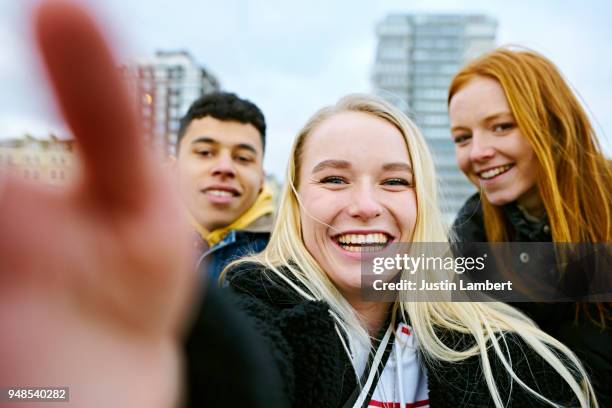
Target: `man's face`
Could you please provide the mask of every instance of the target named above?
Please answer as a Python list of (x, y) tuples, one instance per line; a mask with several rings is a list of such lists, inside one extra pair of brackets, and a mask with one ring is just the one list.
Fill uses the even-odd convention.
[(188, 209), (201, 226), (210, 231), (230, 224), (242, 215), (255, 201), (262, 187), (264, 178), (263, 163), (263, 148), (260, 133), (253, 125), (230, 121), (222, 121), (209, 116), (191, 121), (180, 143), (175, 164), (180, 192)]

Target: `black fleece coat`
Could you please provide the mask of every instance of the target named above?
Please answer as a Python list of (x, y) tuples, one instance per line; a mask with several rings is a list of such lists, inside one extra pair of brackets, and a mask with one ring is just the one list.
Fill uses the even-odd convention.
[[(574, 303), (524, 303), (512, 303), (513, 306), (523, 311), (537, 323), (540, 328), (572, 349), (582, 361), (590, 375), (599, 403), (601, 407), (612, 407), (612, 331), (609, 326), (605, 329), (596, 326), (580, 313), (576, 319), (576, 308)], [(510, 242), (551, 242), (551, 231), (546, 217), (538, 221), (530, 221), (514, 202), (503, 207), (503, 213), (506, 224), (510, 230)], [(453, 226), (454, 236), (461, 242), (487, 242), (482, 208), (480, 202), (480, 194), (476, 193), (468, 199), (459, 212)], [(523, 265), (530, 268), (549, 267), (549, 265), (539, 265)], [(594, 303), (590, 309), (595, 309)], [(597, 315), (596, 309), (592, 314)], [(532, 256), (526, 259), (536, 258)]]
[[(209, 401), (223, 401), (223, 406), (232, 406), (230, 400), (211, 396), (217, 392), (222, 393), (229, 388), (238, 393), (247, 387), (251, 390), (244, 395), (254, 394), (253, 388), (265, 387), (263, 400), (260, 395), (244, 406), (259, 406), (257, 400), (265, 407), (265, 394), (273, 398), (267, 402), (278, 404), (284, 397), (289, 407), (343, 407), (357, 386), (356, 377), (336, 330), (327, 303), (306, 300), (262, 267), (250, 264), (230, 272), (229, 283), (234, 292), (232, 302), (242, 312), (234, 311), (234, 317), (240, 324), (218, 325), (217, 332), (205, 332), (210, 329), (210, 319), (197, 318), (188, 351), (190, 405), (197, 406), (203, 394), (208, 395), (208, 406), (222, 406)], [(493, 403), (477, 356), (457, 363), (435, 362), (427, 367), (429, 382), (430, 407), (491, 407)], [(552, 368), (516, 337), (508, 337), (509, 356), (515, 373), (531, 387), (552, 400), (566, 406), (576, 406), (577, 402), (569, 387)], [(489, 351), (493, 374), (504, 401), (509, 400), (508, 407), (525, 407), (546, 406), (511, 379), (493, 352)], [(439, 332), (446, 344), (463, 350), (474, 343), (468, 336), (452, 332)], [(237, 360), (234, 347), (225, 344), (218, 349), (209, 349), (211, 339), (222, 335), (231, 339), (235, 346), (240, 340), (248, 352), (241, 352)], [(215, 375), (229, 379), (230, 384), (210, 383), (210, 358), (216, 361), (225, 357), (226, 352), (232, 356), (226, 365), (217, 365)], [(245, 364), (239, 360), (250, 360), (252, 353), (257, 353), (256, 361)], [(241, 333), (232, 330), (232, 326), (241, 328)], [(241, 368), (232, 366), (238, 360)], [(274, 384), (278, 384), (279, 390), (274, 390)]]

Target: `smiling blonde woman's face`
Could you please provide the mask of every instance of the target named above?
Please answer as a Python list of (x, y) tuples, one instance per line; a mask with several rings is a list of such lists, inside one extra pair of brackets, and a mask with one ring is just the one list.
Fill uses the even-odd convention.
[(392, 242), (406, 242), (411, 239), (416, 221), (417, 211), (416, 195), (413, 186), (412, 166), (404, 137), (395, 126), (383, 119), (367, 113), (357, 112), (338, 113), (323, 121), (306, 137), (299, 173), (299, 194), (302, 205), (300, 213), (303, 240), (307, 249), (344, 296), (348, 298), (359, 294), (361, 278), (361, 262), (362, 252), (370, 253), (380, 251)]

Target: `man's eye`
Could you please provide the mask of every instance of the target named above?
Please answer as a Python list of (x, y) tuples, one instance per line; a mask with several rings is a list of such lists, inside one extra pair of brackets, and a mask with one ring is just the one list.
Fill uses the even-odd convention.
[(200, 156), (207, 157), (208, 157), (212, 156), (212, 152), (208, 150), (198, 150), (200, 151), (196, 151), (196, 154)]
[(237, 160), (241, 162), (247, 163), (255, 161), (252, 158), (248, 156), (237, 156), (236, 159)]
[(410, 186), (411, 184), (408, 180), (401, 178), (391, 178), (393, 179), (388, 179), (383, 182), (384, 185), (395, 186)]
[(320, 180), (320, 183), (327, 184), (347, 184), (347, 182), (344, 178), (336, 176), (328, 176), (330, 177), (326, 177)]

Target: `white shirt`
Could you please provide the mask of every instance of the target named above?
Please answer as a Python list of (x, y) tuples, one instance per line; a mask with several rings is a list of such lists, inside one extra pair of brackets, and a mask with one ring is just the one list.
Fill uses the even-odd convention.
[[(414, 408), (429, 407), (427, 373), (425, 367), (421, 362), (417, 350), (417, 345), (413, 330), (408, 324), (400, 323), (396, 329), (394, 344), (369, 402), (368, 407), (400, 408)], [(376, 354), (380, 357), (374, 359), (373, 370), (380, 369), (380, 361), (390, 339), (391, 335), (390, 329), (381, 342), (380, 348)], [(360, 407), (372, 384), (367, 382), (355, 405)]]

